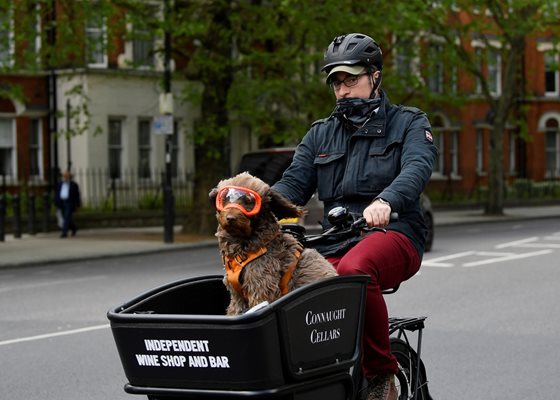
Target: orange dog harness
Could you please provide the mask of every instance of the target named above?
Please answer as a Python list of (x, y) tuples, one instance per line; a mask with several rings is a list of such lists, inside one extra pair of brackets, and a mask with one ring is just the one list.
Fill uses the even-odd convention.
[[(239, 255), (231, 256), (222, 256), (226, 272), (228, 281), (235, 290), (244, 298), (246, 298), (246, 296), (239, 281), (239, 277), (244, 267), (259, 257), (267, 253), (267, 247), (262, 247), (254, 252), (248, 253), (245, 258), (241, 258)], [(295, 258), (281, 278), (279, 285), (282, 295), (288, 294), (288, 286), (303, 250), (299, 245), (294, 252)]]

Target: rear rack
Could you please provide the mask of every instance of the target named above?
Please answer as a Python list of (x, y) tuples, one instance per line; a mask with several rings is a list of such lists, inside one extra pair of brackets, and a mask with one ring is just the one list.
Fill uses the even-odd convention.
[(421, 330), (425, 327), (424, 322), (427, 317), (425, 316), (419, 317), (389, 317), (389, 328), (390, 334), (398, 330), (405, 330), (413, 332), (414, 331)]

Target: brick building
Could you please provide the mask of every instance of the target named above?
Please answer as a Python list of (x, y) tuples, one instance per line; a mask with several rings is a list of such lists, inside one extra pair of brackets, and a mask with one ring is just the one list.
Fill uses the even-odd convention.
[[(108, 26), (123, 15), (96, 14), (93, 7), (91, 15), (84, 16), (82, 23), (76, 32), (43, 32), (50, 19), (67, 19), (69, 10), (63, 7), (72, 6), (72, 2), (37, 3), (28, 10), (20, 8), (27, 2), (12, 1), (12, 6), (0, 19), (0, 63), (9, 73), (0, 73), (0, 187), (4, 182), (9, 191), (22, 182), (43, 188), (55, 182), (62, 170), (71, 169), (79, 181), (86, 205), (93, 196), (105, 197), (111, 179), (116, 179), (119, 188), (136, 191), (139, 186), (159, 185), (165, 165), (165, 135), (154, 133), (154, 120), (162, 115), (159, 102), (164, 71), (162, 51), (163, 39), (152, 34), (137, 34), (145, 28), (131, 23), (126, 24), (125, 32), (111, 31)], [(190, 104), (175, 102), (173, 109), (172, 160), (172, 172), (177, 185), (193, 174), (193, 147), (187, 136), (198, 113)], [(25, 41), (16, 41), (20, 27), (16, 22), (33, 24), (38, 40), (30, 47), (28, 34)], [(59, 59), (49, 66), (39, 44), (50, 41)], [(174, 77), (172, 91), (176, 99), (189, 83)], [(162, 15), (162, 1), (153, 2), (155, 15)], [(42, 9), (48, 5), (57, 5), (52, 9)], [(170, 69), (174, 68), (176, 63), (172, 60)]]
[[(526, 38), (523, 62), (523, 94), (521, 100), (522, 116), (526, 125), (526, 131), (521, 133), (513, 115), (506, 125), (503, 138), (503, 169), (505, 182), (510, 186), (520, 179), (538, 182), (549, 181), (558, 183), (560, 175), (560, 77), (558, 68), (560, 51), (551, 35), (538, 33)], [(475, 196), (480, 188), (488, 186), (489, 151), (492, 112), (472, 76), (458, 70), (456, 80), (456, 91), (469, 94), (468, 100), (461, 107), (441, 107), (431, 113), (431, 121), (440, 153), (428, 189), (449, 194), (459, 193), (463, 195)], [(492, 94), (498, 97), (502, 91), (504, 67), (498, 51), (489, 49), (487, 64), (483, 66)], [(473, 34), (471, 43), (467, 45), (471, 51), (477, 51), (486, 45)], [(438, 85), (430, 85), (430, 81), (443, 79), (432, 76), (426, 80), (432, 90), (442, 90)]]
[[(106, 37), (111, 18), (99, 17), (85, 20), (83, 54), (75, 54), (51, 74), (38, 67), (35, 71), (0, 75), (0, 96), (9, 87), (21, 87), (21, 97), (0, 97), (0, 173), (8, 182), (29, 181), (36, 185), (47, 185), (52, 179), (52, 169), (72, 167), (72, 171), (103, 170), (105, 178), (100, 187), (106, 187), (110, 177), (117, 177), (123, 187), (132, 185), (125, 182), (129, 169), (141, 183), (159, 179), (157, 169), (164, 166), (164, 138), (153, 134), (153, 121), (160, 113), (158, 102), (163, 69), (162, 60), (155, 50), (162, 47), (162, 38), (145, 36), (141, 39), (118, 31), (112, 38)], [(503, 145), (505, 179), (510, 183), (520, 177), (535, 181), (557, 180), (560, 175), (560, 77), (558, 72), (559, 54), (553, 40), (545, 35), (536, 35), (527, 41), (524, 69), (527, 134), (521, 138), (518, 126), (507, 125)], [(432, 191), (473, 194), (488, 182), (489, 108), (471, 78), (459, 72), (456, 81), (458, 91), (473, 94), (461, 108), (441, 107), (430, 112), (434, 133), (440, 152), (429, 187)], [(175, 119), (173, 161), (176, 177), (194, 175), (194, 148), (189, 138), (199, 112), (191, 104), (175, 104), (174, 115)], [(0, 28), (0, 63), (13, 63), (24, 50), (40, 54), (40, 43), (11, 43), (17, 28), (11, 14), (5, 13)], [(255, 139), (238, 132), (231, 137), (232, 167), (236, 165), (247, 142)], [(501, 61), (497, 55), (486, 68), (496, 95), (501, 91)], [(439, 76), (427, 78), (429, 91), (442, 90)], [(177, 94), (193, 82), (174, 80), (173, 91)], [(85, 199), (91, 189), (90, 182), (83, 181)], [(45, 22), (37, 16), (36, 28), (39, 33)], [(129, 23), (125, 29), (130, 33), (139, 28)], [(184, 67), (184, 59), (171, 63), (179, 68)], [(474, 37), (471, 46), (474, 50), (481, 45)], [(75, 87), (80, 87), (84, 96), (75, 96)], [(79, 118), (67, 118), (68, 111)], [(64, 133), (81, 131), (77, 136)], [(54, 110), (61, 112), (53, 120)], [(65, 44), (59, 38), (59, 47)]]
[(47, 82), (43, 75), (21, 75), (0, 76), (0, 86), (16, 86), (21, 90), (22, 98), (10, 97), (0, 99), (0, 175), (10, 183), (19, 180), (24, 180), (39, 184), (43, 183), (49, 162), (49, 142), (46, 133), (48, 129), (47, 119), (48, 113)]

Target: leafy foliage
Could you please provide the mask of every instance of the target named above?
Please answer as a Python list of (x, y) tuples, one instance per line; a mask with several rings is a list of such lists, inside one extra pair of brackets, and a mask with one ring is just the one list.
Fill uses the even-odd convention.
[[(199, 83), (188, 86), (183, 99), (200, 105), (201, 115), (194, 134), (198, 192), (202, 194), (194, 206), (207, 209), (205, 192), (222, 177), (229, 174), (229, 140), (233, 129), (242, 130), (257, 137), (261, 146), (294, 144), (304, 135), (312, 121), (327, 116), (333, 108), (334, 97), (326, 85), (321, 70), (324, 49), (335, 36), (352, 32), (363, 32), (377, 39), (383, 51), (385, 63), (382, 86), (393, 102), (417, 106), (428, 111), (457, 108), (479, 88), (481, 95), (490, 108), (489, 121), (494, 125), (490, 193), (490, 208), (499, 213), (502, 200), (501, 142), (505, 123), (514, 121), (522, 132), (524, 87), (520, 69), (526, 40), (538, 34), (557, 43), (559, 37), (557, 20), (558, 2), (545, 0), (413, 0), (390, 2), (367, 2), (356, 0), (200, 0), (107, 0), (89, 1), (59, 0), (55, 18), (51, 0), (12, 0), (16, 12), (25, 16), (37, 3), (46, 28), (42, 34), (42, 64), (34, 64), (23, 56), (24, 64), (46, 69), (84, 67), (89, 43), (84, 47), (84, 21), (91, 18), (103, 18), (109, 22), (107, 36), (120, 35), (128, 39), (141, 36), (161, 38), (167, 31), (172, 37), (173, 59), (187, 61), (176, 69), (175, 76)], [(493, 94), (487, 70), (489, 51), (473, 51), (472, 40), (499, 53), (504, 72), (503, 93), (499, 96)], [(427, 81), (434, 68), (443, 68), (445, 90), (432, 92)], [(470, 77), (455, 91), (452, 76), (457, 69), (467, 73)], [(26, 41), (34, 34), (32, 30), (21, 29), (17, 40)], [(104, 42), (108, 52), (116, 52), (113, 41)], [(153, 50), (161, 57), (163, 49), (160, 45)], [(2, 2), (2, 10), (7, 13), (11, 8)], [(1, 87), (0, 95), (5, 97), (7, 88)], [(18, 69), (23, 64), (18, 62), (11, 67)], [(458, 10), (467, 10), (470, 14), (459, 14)], [(142, 28), (129, 31), (130, 25)], [(78, 89), (75, 96), (83, 96)]]

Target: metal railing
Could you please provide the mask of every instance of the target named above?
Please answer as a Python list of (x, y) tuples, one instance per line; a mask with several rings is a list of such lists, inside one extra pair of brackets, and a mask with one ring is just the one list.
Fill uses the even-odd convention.
[[(79, 185), (82, 203), (82, 208), (95, 212), (107, 213), (146, 210), (163, 210), (163, 194), (164, 170), (143, 171), (142, 176), (134, 169), (123, 171), (119, 177), (111, 177), (106, 169), (79, 169), (73, 172), (73, 180)], [(13, 232), (14, 238), (20, 238), (24, 230), (32, 236), (39, 231), (46, 232), (53, 228), (54, 212), (54, 190), (49, 190), (47, 183), (35, 180), (31, 181), (16, 181), (0, 177), (0, 241), (4, 241), (6, 231)], [(174, 205), (174, 209), (187, 209), (192, 203), (194, 184), (194, 175), (178, 171), (172, 179)]]
[[(155, 169), (148, 172), (144, 171), (140, 175), (137, 169), (124, 169), (118, 177), (110, 175), (107, 169), (79, 169), (74, 172), (74, 180), (79, 184), (81, 192), (83, 205), (88, 208), (106, 210), (141, 209), (161, 209), (163, 198), (164, 169)], [(194, 175), (178, 171), (172, 180), (176, 207), (187, 207), (191, 204), (194, 185)]]

